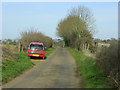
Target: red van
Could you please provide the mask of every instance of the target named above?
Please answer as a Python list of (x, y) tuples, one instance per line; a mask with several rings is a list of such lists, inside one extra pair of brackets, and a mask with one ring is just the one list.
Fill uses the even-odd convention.
[(45, 59), (45, 54), (44, 47), (43, 43), (35, 42), (31, 42), (29, 46), (28, 45), (27, 56), (34, 57), (43, 57), (41, 58)]

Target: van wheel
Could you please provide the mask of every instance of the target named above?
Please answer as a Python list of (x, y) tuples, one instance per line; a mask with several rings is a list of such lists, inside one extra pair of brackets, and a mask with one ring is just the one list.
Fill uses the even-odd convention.
[(30, 56), (30, 60), (31, 59), (34, 57)]
[(46, 59), (46, 56), (44, 56), (43, 59)]
[(45, 57), (42, 58), (45, 59)]

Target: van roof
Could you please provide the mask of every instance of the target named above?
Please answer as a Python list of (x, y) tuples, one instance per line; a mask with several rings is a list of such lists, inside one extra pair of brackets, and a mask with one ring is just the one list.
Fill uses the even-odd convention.
[(32, 42), (29, 44), (32, 44), (43, 45), (43, 43), (37, 42)]

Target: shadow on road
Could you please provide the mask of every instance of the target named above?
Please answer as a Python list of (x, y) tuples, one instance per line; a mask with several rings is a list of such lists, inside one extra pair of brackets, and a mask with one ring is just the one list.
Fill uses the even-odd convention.
[(40, 64), (44, 61), (46, 61), (47, 57), (44, 59), (41, 57), (30, 57), (31, 61), (36, 65), (39, 65)]
[(38, 60), (42, 60), (47, 59), (47, 57), (46, 57), (43, 59), (43, 57), (30, 57), (30, 59)]

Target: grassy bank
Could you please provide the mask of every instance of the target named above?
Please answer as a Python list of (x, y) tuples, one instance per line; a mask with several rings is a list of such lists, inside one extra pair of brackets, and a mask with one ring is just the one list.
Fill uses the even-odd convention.
[[(31, 58), (27, 57), (27, 53), (25, 52), (19, 53), (21, 52), (14, 54), (16, 55), (10, 56), (13, 58), (9, 58), (9, 61), (8, 59), (4, 59), (2, 65), (2, 82), (4, 83), (9, 82), (7, 81), (11, 79), (14, 78), (23, 72), (24, 70), (29, 68), (33, 66), (34, 65), (30, 59)], [(48, 55), (49, 57), (50, 53), (52, 53), (55, 49), (56, 48), (53, 48), (49, 49), (45, 51), (47, 57)]]
[(30, 59), (31, 58), (27, 57), (25, 52), (21, 52), (23, 53), (17, 53), (16, 56), (11, 56), (14, 57), (14, 60), (6, 60), (8, 59), (4, 60), (2, 70), (2, 82), (4, 83), (8, 81), (9, 79), (14, 78), (17, 76), (23, 72), (21, 71), (23, 71), (28, 68), (32, 66), (33, 66), (33, 64)]
[(80, 53), (69, 47), (67, 49), (69, 50), (75, 59), (78, 66), (78, 70), (79, 70), (83, 77), (84, 85), (85, 88), (109, 88), (111, 87), (107, 85), (105, 81), (106, 80), (106, 76), (105, 78), (104, 74), (101, 73), (99, 68), (97, 67), (93, 58), (85, 56), (83, 53)]

